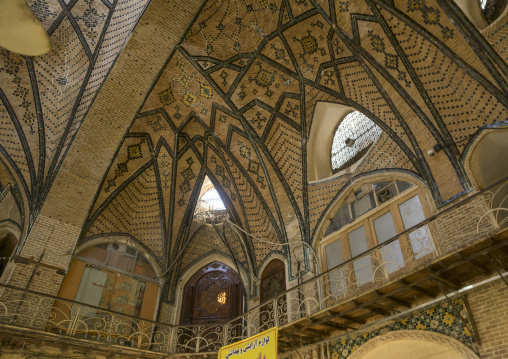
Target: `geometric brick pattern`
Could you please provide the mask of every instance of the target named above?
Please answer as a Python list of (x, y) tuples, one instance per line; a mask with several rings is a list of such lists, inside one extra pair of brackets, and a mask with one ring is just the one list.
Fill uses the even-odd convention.
[[(36, 57), (23, 57), (3, 49), (0, 50), (0, 119), (0, 147), (20, 177), (22, 192), (33, 212), (38, 213), (71, 144), (87, 112), (126, 40), (147, 4), (148, 0), (117, 0), (110, 3), (100, 0), (80, 0), (67, 2), (52, 0), (29, 0), (29, 6), (50, 36), (52, 48), (48, 54)], [(22, 144), (22, 155), (19, 148), (16, 144)], [(29, 220), (34, 221), (36, 216), (31, 215)], [(3, 109), (7, 111), (7, 119)]]
[[(193, 211), (204, 175), (209, 175), (222, 196), (232, 219), (246, 231), (271, 242), (314, 241), (314, 230), (327, 208), (346, 185), (364, 173), (387, 170), (411, 173), (427, 184), (438, 207), (469, 191), (471, 185), (464, 172), (463, 151), (477, 131), (491, 124), (506, 125), (508, 101), (505, 97), (507, 29), (499, 24), (482, 38), (480, 32), (471, 43), (463, 37), (464, 15), (457, 8), (435, 0), (341, 0), (329, 1), (271, 0), (249, 4), (239, 1), (207, 0), (163, 65), (135, 118), (125, 118), (132, 123), (99, 187), (81, 237), (115, 233), (130, 234), (153, 250), (167, 264), (177, 257), (189, 237)], [(53, 41), (52, 53), (35, 59), (0, 51), (0, 146), (21, 182), (19, 187), (28, 199), (34, 219), (93, 101), (136, 22), (146, 6), (148, 0), (118, 0), (111, 6), (108, 1), (84, 0), (57, 3), (53, 0), (31, 0), (30, 4)], [(306, 177), (308, 136), (317, 102), (338, 103), (364, 112), (385, 131), (354, 173), (309, 184)], [(287, 253), (287, 247), (248, 240), (249, 257), (258, 267), (272, 250)], [(445, 146), (439, 161), (429, 158), (425, 152), (435, 144)], [(138, 229), (134, 219), (142, 221)]]

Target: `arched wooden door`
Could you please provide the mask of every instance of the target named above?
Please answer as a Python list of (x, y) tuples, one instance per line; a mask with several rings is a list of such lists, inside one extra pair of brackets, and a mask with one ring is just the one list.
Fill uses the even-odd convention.
[[(184, 288), (180, 324), (185, 326), (178, 329), (177, 340), (180, 352), (209, 351), (218, 351), (223, 344), (224, 328), (220, 323), (228, 322), (242, 313), (243, 289), (240, 276), (231, 268), (223, 263), (214, 262), (197, 271), (187, 283)], [(228, 334), (241, 333), (241, 318), (231, 324), (230, 328), (236, 328)], [(217, 325), (203, 326), (203, 324), (219, 324)]]
[(217, 323), (225, 322), (241, 314), (242, 310), (242, 301), (243, 293), (241, 279), (239, 275), (227, 265), (218, 262), (214, 262), (202, 268), (192, 276), (185, 286), (183, 296), (180, 324), (194, 324)]
[[(275, 259), (268, 263), (262, 273), (260, 287), (260, 300), (262, 304), (278, 296), (286, 290), (285, 271), (285, 265), (281, 260)], [(260, 331), (268, 329), (278, 324), (280, 326), (287, 323), (287, 307), (286, 294), (277, 299), (275, 309), (273, 301), (262, 306), (260, 310)]]

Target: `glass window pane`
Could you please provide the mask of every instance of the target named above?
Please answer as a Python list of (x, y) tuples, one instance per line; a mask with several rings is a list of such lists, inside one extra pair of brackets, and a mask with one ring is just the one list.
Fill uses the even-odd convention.
[(379, 189), (380, 190), (376, 190), (376, 196), (380, 204), (385, 202), (396, 196), (398, 194), (396, 188), (395, 183), (392, 182), (390, 185), (384, 187)]
[(378, 243), (383, 243), (389, 239), (393, 238), (397, 234), (391, 212), (387, 212), (387, 213), (379, 217), (373, 221), (374, 226)]
[[(404, 267), (405, 265), (399, 241), (398, 239), (381, 248), (381, 255), (385, 270), (390, 274), (399, 269)], [(373, 221), (376, 235), (380, 244), (392, 238), (397, 234), (391, 212), (387, 212), (387, 213), (379, 217)]]
[[(339, 268), (329, 273), (328, 278), (329, 276), (330, 289), (332, 298), (337, 297), (346, 293), (347, 289), (347, 284), (345, 272), (345, 268)], [(327, 269), (333, 268), (343, 263), (343, 257), (340, 239), (328, 245), (325, 248), (327, 263)]]
[(399, 190), (399, 193), (401, 193), (413, 186), (414, 185), (408, 182), (402, 181), (397, 181), (397, 186)]
[(375, 202), (374, 197), (372, 192), (370, 192), (370, 193), (359, 199), (352, 202), (351, 206), (353, 217), (353, 218), (357, 218), (370, 210), (375, 207)]
[[(364, 284), (369, 282), (373, 282), (373, 270), (372, 261), (370, 255), (367, 255), (357, 260), (354, 261), (353, 264), (357, 286), (360, 286)], [(351, 253), (352, 257), (355, 257), (367, 251), (368, 250), (368, 246), (365, 228), (366, 227), (362, 226), (348, 234)]]
[[(420, 201), (418, 195), (416, 195), (405, 202), (399, 205), (399, 209), (403, 222), (405, 230), (406, 229), (410, 228), (425, 220), (425, 215)], [(431, 238), (429, 229), (427, 225), (425, 225), (412, 232), (410, 232), (409, 237), (415, 258), (417, 259), (434, 251), (434, 247)]]
[(373, 187), (376, 192), (377, 192), (382, 189), (386, 187), (390, 184), (394, 182), (392, 181), (381, 181), (383, 182), (378, 182), (373, 184)]
[(107, 261), (106, 265), (123, 271), (130, 272), (132, 271), (134, 265), (135, 259), (135, 258), (127, 255), (123, 253), (114, 251), (110, 251), (108, 260)]
[(325, 236), (339, 230), (344, 226), (350, 223), (351, 221), (348, 204), (346, 202), (339, 210), (331, 221), (326, 231)]
[[(108, 276), (107, 272), (101, 270), (87, 265), (85, 268), (76, 294), (74, 300), (78, 302), (98, 307), (108, 303), (103, 303), (103, 302), (107, 296), (104, 291), (109, 289), (107, 288)], [(85, 315), (87, 317), (95, 317), (97, 311), (91, 308), (87, 308)]]

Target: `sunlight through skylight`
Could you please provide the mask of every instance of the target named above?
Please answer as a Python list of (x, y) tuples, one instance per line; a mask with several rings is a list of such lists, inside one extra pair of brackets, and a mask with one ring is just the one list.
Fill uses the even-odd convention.
[(226, 209), (216, 189), (215, 188), (211, 188), (201, 197), (201, 201), (205, 204), (206, 204), (210, 206), (209, 210), (222, 210)]

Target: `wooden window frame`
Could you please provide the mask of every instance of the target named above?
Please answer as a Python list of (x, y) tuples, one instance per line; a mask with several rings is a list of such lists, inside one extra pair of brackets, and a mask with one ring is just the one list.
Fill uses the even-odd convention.
[[(338, 240), (340, 241), (344, 263), (352, 259), (348, 234), (364, 225), (365, 227), (366, 237), (369, 250), (379, 244), (376, 232), (374, 226), (374, 221), (387, 213), (391, 212), (396, 232), (401, 233), (405, 231), (401, 215), (399, 209), (399, 205), (416, 196), (419, 198), (425, 217), (428, 218), (432, 215), (430, 206), (423, 190), (418, 186), (413, 183), (413, 186), (357, 218), (337, 231), (322, 239), (320, 245), (321, 259), (324, 266), (324, 270), (329, 270), (326, 257), (326, 246)], [(385, 271), (376, 271), (372, 281), (356, 287), (355, 272), (353, 266), (353, 262), (348, 263), (345, 267), (350, 275), (348, 276), (347, 291), (356, 290), (362, 291), (376, 286), (377, 279), (383, 275), (385, 280), (391, 278), (398, 276), (404, 272), (409, 272), (414, 269), (417, 265), (427, 260), (438, 251), (429, 225), (427, 225), (434, 251), (415, 260), (415, 257), (408, 234), (399, 237), (399, 242), (405, 266), (389, 274)], [(327, 293), (332, 294), (331, 289), (328, 283)], [(382, 262), (382, 258), (375, 258), (378, 263)], [(378, 202), (377, 196), (374, 196), (377, 204)], [(395, 184), (399, 190), (395, 180)]]

